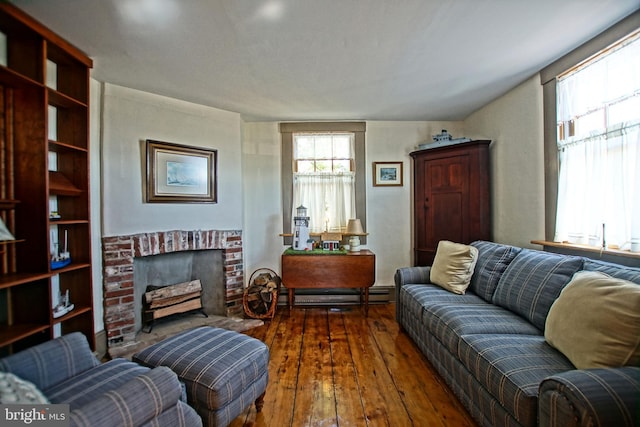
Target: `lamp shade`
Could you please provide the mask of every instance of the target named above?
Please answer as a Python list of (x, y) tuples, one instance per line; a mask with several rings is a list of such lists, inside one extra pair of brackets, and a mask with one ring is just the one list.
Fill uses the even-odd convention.
[(349, 219), (347, 227), (347, 230), (345, 234), (352, 234), (354, 235), (365, 234), (360, 219)]

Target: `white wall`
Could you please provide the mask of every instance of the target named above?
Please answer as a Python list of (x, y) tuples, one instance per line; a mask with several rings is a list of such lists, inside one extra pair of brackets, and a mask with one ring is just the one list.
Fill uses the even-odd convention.
[[(108, 84), (104, 86), (103, 98), (102, 147), (103, 235), (108, 236), (137, 233), (147, 231), (214, 229), (241, 229), (243, 225), (241, 122), (239, 114), (194, 104), (114, 85)], [(218, 190), (218, 204), (144, 203), (145, 163), (145, 148), (144, 141), (150, 139), (218, 150), (217, 186)]]
[(281, 206), (282, 202), (281, 179), (281, 149), (280, 134), (278, 130), (278, 123), (272, 122), (243, 123), (242, 151), (243, 155), (243, 188), (245, 212), (244, 233), (245, 281), (247, 281), (252, 272), (260, 268), (268, 268), (280, 274), (280, 255), (284, 250), (283, 239), (279, 235), (282, 231), (282, 213)]
[[(280, 169), (281, 155), (278, 122), (242, 122), (238, 114), (108, 84), (103, 86), (102, 97), (94, 95), (102, 86), (92, 81), (92, 184), (95, 188), (96, 170), (102, 169), (102, 199), (92, 203), (93, 221), (102, 214), (102, 235), (108, 236), (156, 230), (214, 228), (243, 230), (245, 281), (255, 269), (266, 267), (280, 273), (280, 256), (285, 247), (279, 234), (282, 230)], [(367, 220), (368, 248), (377, 254), (376, 286), (392, 286), (395, 269), (412, 264), (412, 164), (409, 154), (421, 142), (428, 141), (443, 128), (456, 136), (491, 139), (493, 230), (494, 241), (530, 247), (529, 240), (544, 237), (544, 177), (542, 127), (542, 92), (538, 78), (534, 76), (514, 90), (472, 114), (463, 122), (367, 122), (366, 143)], [(144, 164), (144, 144), (146, 138), (218, 149), (218, 204), (148, 204), (143, 202)], [(373, 161), (404, 161), (404, 187), (372, 187), (372, 165)], [(96, 261), (94, 275), (96, 310), (96, 330), (102, 329), (102, 284), (100, 263)], [(100, 232), (93, 231), (95, 261), (100, 255)]]
[(101, 227), (102, 221), (101, 190), (101, 142), (100, 138), (101, 132), (101, 104), (102, 86), (100, 82), (90, 79), (90, 132), (89, 139), (90, 157), (89, 161), (90, 179), (90, 199), (91, 231), (92, 241), (91, 245), (92, 257), (92, 272), (94, 317), (94, 331), (100, 331), (104, 329), (104, 320), (102, 284), (102, 250), (101, 243), (102, 231)]
[[(393, 274), (398, 267), (412, 265), (411, 213), (411, 160), (408, 154), (421, 142), (430, 140), (445, 127), (455, 136), (462, 136), (462, 122), (367, 122), (366, 141), (367, 222), (368, 242), (364, 246), (376, 254), (376, 285), (393, 286)], [(280, 178), (281, 152), (281, 143), (278, 123), (268, 122), (243, 123), (243, 171), (245, 203), (245, 270), (247, 277), (256, 269), (265, 267), (280, 273), (280, 256), (285, 247), (279, 235), (282, 231), (282, 198)], [(404, 165), (404, 187), (372, 187), (372, 165), (374, 161), (402, 161)]]
[(544, 239), (545, 214), (544, 209), (544, 155), (542, 90), (539, 75), (535, 75), (516, 88), (467, 117), (464, 122), (465, 131), (473, 138), (494, 140), (491, 146), (493, 241), (524, 247), (540, 248), (529, 242), (535, 239)]

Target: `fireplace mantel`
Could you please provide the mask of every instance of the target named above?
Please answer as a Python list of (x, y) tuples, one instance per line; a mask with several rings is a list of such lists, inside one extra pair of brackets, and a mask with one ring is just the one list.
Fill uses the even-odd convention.
[(241, 230), (198, 230), (192, 231), (175, 230), (171, 231), (149, 232), (130, 235), (103, 237), (103, 274), (104, 318), (109, 354), (114, 357), (126, 351), (127, 347), (136, 343), (133, 271), (134, 258), (184, 251), (219, 249), (223, 251), (223, 267), (225, 278), (227, 317), (241, 316), (243, 311), (242, 298), (244, 281), (243, 272), (242, 234)]

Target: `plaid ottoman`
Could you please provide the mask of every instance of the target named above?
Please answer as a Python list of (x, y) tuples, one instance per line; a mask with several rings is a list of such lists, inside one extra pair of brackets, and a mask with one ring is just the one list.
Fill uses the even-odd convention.
[(269, 350), (263, 342), (240, 333), (213, 327), (198, 327), (178, 334), (153, 345), (137, 353), (132, 357), (133, 361), (147, 367), (166, 366), (175, 372), (186, 387), (188, 403), (199, 413), (205, 426), (226, 426), (255, 402), (257, 412), (261, 411), (268, 379)]

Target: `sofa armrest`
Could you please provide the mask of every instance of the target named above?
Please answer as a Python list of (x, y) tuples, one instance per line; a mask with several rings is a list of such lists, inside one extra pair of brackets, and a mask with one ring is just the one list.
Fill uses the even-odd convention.
[(0, 360), (0, 370), (13, 373), (19, 377), (33, 383), (41, 390), (47, 389), (67, 379), (98, 365), (98, 361), (92, 352), (85, 336), (78, 331), (70, 334), (42, 343), (4, 358)]
[[(178, 405), (181, 395), (181, 387), (177, 375), (166, 367), (157, 367), (144, 374), (137, 376), (118, 388), (107, 392), (94, 401), (70, 412), (70, 425), (81, 427), (105, 427), (140, 426), (156, 418), (164, 412)], [(189, 425), (184, 422), (188, 416), (191, 420), (193, 410), (185, 405), (179, 407), (180, 411), (175, 411), (175, 419), (166, 422), (168, 426), (177, 425)]]
[(399, 302), (400, 302), (400, 292), (402, 287), (406, 284), (426, 284), (430, 283), (430, 271), (431, 267), (427, 266), (417, 266), (413, 267), (404, 267), (397, 269), (394, 278), (396, 289), (396, 320), (400, 323), (401, 310)]
[(551, 376), (542, 382), (539, 389), (538, 412), (539, 425), (543, 427), (550, 426), (640, 426), (640, 367), (624, 367), (622, 368), (579, 370), (574, 370)]

